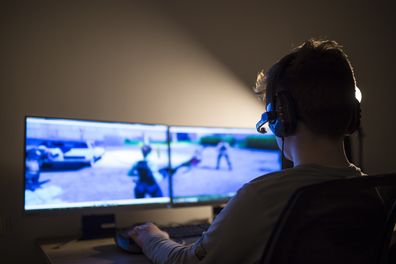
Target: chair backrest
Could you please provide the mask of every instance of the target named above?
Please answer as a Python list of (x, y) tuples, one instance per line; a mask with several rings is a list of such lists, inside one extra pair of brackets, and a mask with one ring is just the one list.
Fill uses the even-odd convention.
[[(388, 217), (387, 223), (385, 227), (385, 237), (383, 247), (382, 258), (380, 263), (386, 263), (386, 264), (390, 263), (395, 264), (396, 262), (396, 239), (393, 239), (393, 244), (391, 244), (392, 239), (395, 235), (394, 229), (396, 224), (396, 201), (394, 200), (393, 199), (393, 203), (391, 206), (390, 213)], [(394, 194), (396, 194), (396, 188), (393, 188)]]
[(335, 264), (373, 264), (385, 261), (384, 244), (389, 243), (392, 221), (394, 226), (395, 217), (390, 215), (393, 204), (392, 195), (386, 197), (380, 193), (380, 188), (396, 187), (396, 174), (386, 174), (388, 175), (365, 176), (346, 179), (329, 181), (300, 188), (293, 194), (278, 220), (268, 241), (261, 262), (265, 264), (291, 264), (296, 263), (311, 264)]

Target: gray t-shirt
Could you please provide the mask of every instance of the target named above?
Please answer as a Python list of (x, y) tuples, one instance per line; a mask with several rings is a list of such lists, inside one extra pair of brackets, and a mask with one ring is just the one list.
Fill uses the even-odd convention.
[(359, 176), (364, 175), (357, 167), (351, 164), (348, 168), (334, 168), (315, 165), (304, 165), (272, 173), (259, 177), (244, 185), (217, 216), (209, 228), (198, 241), (188, 246), (182, 245), (170, 240), (155, 236), (152, 236), (145, 241), (143, 251), (147, 257), (155, 263), (239, 263), (254, 263), (259, 262), (274, 225), (291, 195), (300, 187), (325, 181)]

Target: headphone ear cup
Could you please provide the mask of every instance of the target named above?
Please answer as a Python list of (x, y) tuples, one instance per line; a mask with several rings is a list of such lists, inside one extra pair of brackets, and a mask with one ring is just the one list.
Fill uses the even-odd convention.
[(360, 102), (356, 99), (354, 99), (354, 105), (352, 108), (352, 112), (351, 119), (349, 123), (348, 127), (346, 131), (346, 134), (349, 135), (353, 134), (355, 131), (359, 129), (360, 125), (361, 115), (361, 111)]
[(284, 129), (281, 117), (280, 118), (279, 107), (280, 103), (281, 103), (278, 96), (276, 96), (275, 101), (272, 105), (271, 102), (269, 105), (270, 109), (276, 113), (276, 118), (270, 121), (268, 125), (273, 134), (278, 137), (283, 137)]
[(277, 118), (273, 121), (270, 124), (269, 122), (269, 127), (273, 134), (278, 137), (284, 137), (284, 127), (283, 123), (280, 118), (278, 113), (278, 115)]
[(291, 97), (287, 91), (282, 91), (277, 95), (276, 102), (276, 109), (277, 117), (274, 122), (270, 123), (269, 126), (271, 130), (276, 136), (281, 137), (286, 137), (294, 134), (296, 130), (297, 124), (296, 109), (293, 101)]

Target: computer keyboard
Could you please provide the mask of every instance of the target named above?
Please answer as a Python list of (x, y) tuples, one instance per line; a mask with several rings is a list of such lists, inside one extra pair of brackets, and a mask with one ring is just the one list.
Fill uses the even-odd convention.
[(204, 223), (200, 224), (188, 224), (172, 226), (164, 226), (160, 227), (160, 229), (168, 233), (171, 239), (172, 238), (176, 238), (174, 239), (181, 238), (192, 237), (201, 236), (203, 232), (207, 231), (210, 225), (209, 223)]

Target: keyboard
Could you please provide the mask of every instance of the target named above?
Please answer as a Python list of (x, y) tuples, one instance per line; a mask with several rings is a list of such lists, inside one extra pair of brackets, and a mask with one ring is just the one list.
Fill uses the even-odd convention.
[(201, 236), (203, 232), (207, 231), (210, 225), (209, 223), (205, 223), (201, 224), (188, 224), (172, 226), (164, 226), (160, 227), (160, 229), (168, 233), (170, 237), (171, 238), (175, 239), (191, 237)]

